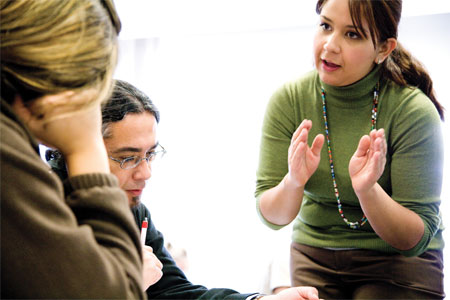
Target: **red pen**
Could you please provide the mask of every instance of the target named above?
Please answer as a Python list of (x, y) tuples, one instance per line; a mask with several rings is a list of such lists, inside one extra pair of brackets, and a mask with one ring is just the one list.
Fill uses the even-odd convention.
[(145, 245), (146, 238), (148, 225), (148, 220), (146, 216), (142, 223), (141, 232), (141, 241), (142, 245)]

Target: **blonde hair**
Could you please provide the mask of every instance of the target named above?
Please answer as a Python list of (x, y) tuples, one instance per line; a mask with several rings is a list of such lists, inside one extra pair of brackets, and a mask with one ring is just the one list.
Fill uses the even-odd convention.
[(86, 107), (105, 99), (109, 96), (112, 84), (112, 75), (117, 61), (117, 35), (120, 29), (120, 23), (111, 0), (0, 0), (1, 46), (1, 97), (9, 103), (12, 103), (16, 94), (20, 95), (25, 104), (32, 104), (35, 99), (43, 95), (54, 94), (69, 90), (78, 91), (92, 89), (96, 91), (95, 96), (80, 103), (64, 103), (75, 110)]

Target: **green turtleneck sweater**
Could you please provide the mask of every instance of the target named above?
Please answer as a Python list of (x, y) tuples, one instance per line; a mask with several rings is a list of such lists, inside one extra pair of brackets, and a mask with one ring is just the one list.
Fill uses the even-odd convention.
[[(443, 228), (439, 209), (443, 170), (443, 144), (441, 130), (441, 122), (437, 111), (430, 99), (417, 88), (401, 87), (391, 81), (381, 79), (380, 84), (377, 125), (378, 129), (384, 128), (387, 142), (387, 160), (384, 172), (378, 182), (385, 191), (397, 202), (418, 214), (424, 222), (425, 230), (423, 237), (415, 247), (406, 251), (395, 249), (380, 238), (370, 226), (370, 221), (358, 229), (351, 229), (343, 221), (338, 211), (331, 175), (326, 144), (322, 147), (320, 165), (306, 184), (301, 208), (294, 222), (292, 238), (294, 242), (317, 247), (332, 248), (355, 248), (376, 250), (391, 253), (399, 252), (406, 256), (419, 255), (428, 249), (442, 249), (444, 244), (441, 233)], [(317, 134), (325, 134), (321, 93), (321, 86), (325, 89), (329, 132), (337, 184), (344, 213), (349, 221), (359, 221), (363, 214), (358, 199), (353, 190), (348, 170), (348, 164), (358, 145), (360, 138), (370, 132), (374, 88), (379, 78), (379, 67), (375, 69), (361, 80), (351, 85), (343, 87), (334, 87), (321, 82), (317, 72), (313, 71), (298, 80), (286, 84), (276, 91), (269, 102), (263, 123), (256, 191), (257, 208), (261, 218), (265, 224), (274, 229), (283, 227), (269, 223), (261, 214), (259, 207), (259, 198), (263, 192), (279, 184), (288, 171), (287, 156), (291, 138), (296, 129), (304, 119), (311, 119), (313, 125), (308, 138), (309, 146)]]

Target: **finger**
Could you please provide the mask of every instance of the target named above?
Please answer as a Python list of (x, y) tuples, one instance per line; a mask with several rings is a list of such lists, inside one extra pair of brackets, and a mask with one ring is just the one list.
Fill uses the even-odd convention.
[(324, 137), (322, 134), (318, 134), (315, 138), (311, 146), (311, 150), (314, 156), (319, 156), (320, 154), (320, 152), (324, 143)]
[(374, 142), (374, 146), (373, 148), (374, 152), (382, 152), (383, 150), (383, 139), (379, 137), (377, 137)]
[(147, 254), (146, 254), (151, 260), (154, 264), (156, 266), (160, 269), (162, 269), (163, 265), (156, 255), (155, 254), (151, 252), (147, 252)]
[(299, 149), (300, 145), (305, 144), (307, 143), (309, 130), (305, 128), (303, 128), (300, 132), (299, 136), (297, 136), (296, 140), (294, 140), (290, 148), (291, 148), (290, 151), (294, 156), (294, 152), (295, 153), (299, 151), (301, 151), (304, 149)]
[(382, 128), (378, 130), (378, 133), (380, 137), (384, 137), (385, 136), (385, 132), (383, 128)]
[(305, 155), (307, 147), (306, 143), (302, 142), (296, 147), (295, 151), (292, 151), (292, 152), (289, 157), (289, 167), (293, 166), (295, 164), (301, 163), (300, 162)]
[(142, 248), (142, 252), (144, 255), (149, 254), (155, 255), (154, 254), (152, 249)]
[(310, 292), (308, 299), (311, 300), (319, 300), (319, 299), (318, 295), (312, 292)]
[(386, 153), (387, 146), (383, 130), (382, 130), (378, 132), (375, 141), (374, 139), (374, 144), (373, 151), (377, 151), (381, 152), (382, 155), (385, 155)]
[(160, 269), (164, 268), (163, 267), (163, 265), (161, 261), (155, 256), (155, 265)]
[(359, 143), (357, 149), (354, 154), (355, 157), (361, 157), (366, 155), (371, 145), (371, 140), (369, 136), (366, 135), (361, 138)]
[(381, 147), (381, 151), (384, 156), (386, 155), (387, 149), (387, 145), (384, 129), (380, 129), (379, 132), (380, 130)]
[(378, 137), (378, 134), (376, 129), (375, 129), (371, 131), (369, 135), (370, 137), (370, 145), (369, 150), (372, 154), (375, 150), (376, 152), (376, 141)]
[(147, 264), (148, 266), (152, 266), (152, 268), (156, 268), (162, 271), (163, 265), (159, 259), (155, 256), (151, 254), (147, 254), (147, 256), (144, 260), (144, 264)]
[(384, 130), (384, 129), (375, 130), (375, 129), (370, 132), (370, 136), (372, 141), (376, 141), (378, 139), (385, 139)]
[(143, 245), (143, 249), (148, 250), (152, 252), (153, 252), (153, 248), (152, 247), (147, 245)]
[(299, 137), (298, 137), (296, 142), (298, 143), (296, 144), (300, 144), (301, 142), (306, 143), (308, 139), (309, 131), (309, 129), (305, 128), (304, 127), (300, 133)]
[(305, 287), (297, 287), (297, 290), (299, 294), (302, 298), (305, 298), (311, 300), (318, 300), (318, 291), (316, 288), (307, 286), (303, 286)]
[(296, 140), (304, 128), (308, 130), (312, 127), (312, 122), (310, 120), (306, 119), (304, 119), (298, 127), (294, 133), (293, 136), (291, 140), (292, 141)]
[(381, 156), (379, 152), (375, 152), (377, 153), (374, 153), (371, 161), (371, 168), (369, 169), (369, 173), (370, 177), (376, 177), (377, 181), (381, 174), (384, 167), (382, 161)]
[(381, 152), (384, 157), (386, 156), (387, 150), (387, 143), (384, 137), (381, 142)]
[(162, 278), (163, 274), (162, 270), (157, 270), (157, 275), (154, 277), (156, 277), (153, 283), (154, 284), (160, 280)]
[(319, 299), (318, 294), (318, 290), (314, 288), (311, 288), (309, 291), (308, 295), (308, 299), (311, 300), (317, 300)]
[(379, 151), (375, 154), (379, 154), (377, 156), (376, 163), (379, 170), (384, 170), (384, 169), (386, 162), (386, 143), (384, 139), (379, 139)]

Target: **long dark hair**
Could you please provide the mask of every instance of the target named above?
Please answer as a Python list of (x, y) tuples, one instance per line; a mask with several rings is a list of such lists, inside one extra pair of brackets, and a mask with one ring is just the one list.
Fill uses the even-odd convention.
[[(378, 0), (374, 1), (368, 0), (348, 0), (350, 13), (353, 24), (359, 34), (367, 38), (367, 35), (363, 29), (363, 19), (367, 22), (374, 47), (390, 38), (397, 38), (398, 32), (398, 26), (401, 16), (402, 4), (402, 0)], [(431, 78), (423, 65), (407, 51), (399, 42), (396, 48), (387, 58), (382, 64), (381, 68), (382, 76), (390, 79), (401, 86), (413, 86), (418, 88), (429, 97), (435, 106), (440, 116), (441, 120), (444, 120), (444, 108), (436, 98)], [(318, 0), (316, 7), (316, 11), (319, 15), (323, 6), (327, 0)]]
[[(159, 124), (160, 119), (160, 115), (159, 111), (149, 97), (144, 93), (126, 81), (120, 80), (115, 80), (112, 95), (102, 105), (102, 134), (104, 139), (110, 137), (109, 125), (116, 122), (123, 120), (127, 114), (140, 114), (146, 112), (151, 113)], [(64, 158), (59, 150), (52, 149), (48, 149), (45, 154), (45, 158), (57, 175), (63, 180), (68, 176)]]

